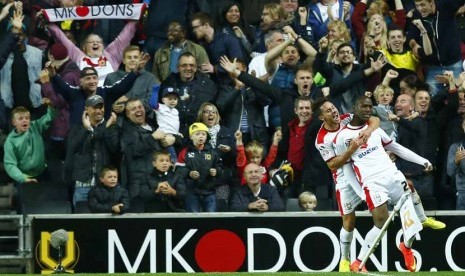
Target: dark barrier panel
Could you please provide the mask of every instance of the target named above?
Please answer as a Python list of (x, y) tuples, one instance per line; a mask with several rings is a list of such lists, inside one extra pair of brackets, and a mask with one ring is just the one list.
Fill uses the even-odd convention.
[[(258, 214), (240, 214), (236, 213), (216, 214), (164, 214), (149, 216), (126, 215), (117, 217), (104, 215), (80, 216), (36, 216), (32, 218), (32, 227), (36, 272), (48, 272), (56, 266), (58, 261), (58, 251), (50, 245), (50, 233), (61, 228), (66, 229), (70, 235), (63, 252), (62, 264), (70, 272), (185, 272), (238, 271), (261, 272), (286, 271), (330, 271), (337, 270), (340, 252), (338, 238), (342, 220), (334, 211), (323, 214), (292, 213)], [(424, 271), (465, 270), (465, 213), (461, 212), (437, 213), (437, 218), (448, 224), (445, 230), (424, 229), (414, 243), (415, 255), (417, 259), (417, 269)], [(401, 239), (400, 219), (396, 218), (367, 267), (372, 271), (403, 271), (403, 258), (396, 246)], [(366, 212), (358, 214), (355, 240), (352, 245), (352, 257), (358, 252), (362, 238), (372, 226), (372, 220)]]

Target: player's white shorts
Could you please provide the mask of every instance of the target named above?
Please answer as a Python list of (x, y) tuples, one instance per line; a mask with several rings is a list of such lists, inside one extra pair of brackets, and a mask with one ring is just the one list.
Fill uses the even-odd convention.
[(408, 190), (408, 186), (404, 175), (398, 170), (393, 173), (392, 171), (388, 171), (365, 180), (363, 184), (363, 189), (365, 193), (367, 203), (369, 210), (371, 210), (387, 202), (389, 204), (396, 204), (402, 195)]
[(355, 175), (352, 169), (344, 171), (344, 175), (337, 178), (336, 189), (336, 197), (338, 205), (338, 208), (341, 214), (341, 216), (349, 214), (355, 211), (355, 209), (364, 199), (364, 194), (362, 188)]

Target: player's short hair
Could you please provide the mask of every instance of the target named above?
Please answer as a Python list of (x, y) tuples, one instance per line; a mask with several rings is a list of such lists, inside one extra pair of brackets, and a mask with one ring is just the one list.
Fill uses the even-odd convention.
[(306, 101), (310, 102), (311, 107), (313, 103), (310, 97), (306, 96), (301, 96), (297, 97), (294, 101), (294, 108), (297, 108), (298, 104), (302, 101)]
[(136, 45), (130, 45), (126, 47), (123, 51), (123, 58), (127, 52), (135, 51), (139, 51), (140, 53), (140, 47)]
[(329, 102), (331, 102), (329, 98), (327, 97), (321, 97), (319, 98), (313, 102), (312, 107), (313, 116), (316, 117), (320, 116), (321, 114), (321, 107), (324, 103)]

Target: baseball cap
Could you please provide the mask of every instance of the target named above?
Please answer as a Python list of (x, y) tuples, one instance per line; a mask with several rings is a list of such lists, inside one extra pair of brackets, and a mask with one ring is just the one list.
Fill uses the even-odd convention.
[(99, 95), (95, 95), (91, 96), (86, 99), (85, 106), (88, 107), (86, 106), (94, 107), (100, 104), (104, 105), (104, 101), (103, 98)]
[(198, 122), (197, 123), (193, 123), (189, 128), (189, 136), (190, 136), (196, 132), (201, 131), (205, 131), (207, 134), (208, 136), (208, 128), (205, 124)]
[(49, 51), (50, 55), (54, 57), (54, 59), (58, 60), (62, 60), (68, 57), (68, 52), (64, 45), (60, 43), (56, 43), (52, 45)]
[(164, 97), (170, 94), (177, 95), (179, 98), (179, 93), (178, 89), (176, 89), (172, 87), (167, 87), (163, 89), (162, 93), (162, 97)]
[[(98, 77), (98, 73), (97, 70), (93, 67), (86, 67), (82, 69), (80, 73), (80, 78), (87, 77), (85, 76), (97, 75)], [(91, 70), (93, 72), (88, 72)]]

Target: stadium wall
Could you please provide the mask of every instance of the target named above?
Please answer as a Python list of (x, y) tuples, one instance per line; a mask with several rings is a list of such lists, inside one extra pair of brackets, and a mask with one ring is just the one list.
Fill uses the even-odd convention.
[[(31, 224), (30, 239), (35, 273), (51, 273), (58, 263), (58, 250), (50, 246), (50, 233), (58, 229), (65, 229), (69, 235), (66, 245), (62, 247), (63, 253), (62, 264), (67, 271), (76, 273), (149, 272), (229, 272), (233, 271), (254, 272), (296, 271), (309, 272), (337, 271), (340, 253), (338, 238), (342, 220), (337, 212), (320, 212), (314, 213), (288, 212), (258, 214), (240, 213), (182, 214), (178, 213), (162, 214), (128, 214), (120, 216), (106, 215), (43, 215), (29, 216), (25, 219)], [(453, 211), (438, 211), (427, 215), (434, 216), (448, 225), (445, 230), (424, 229), (417, 237), (414, 246), (418, 271), (465, 271), (465, 212)], [(371, 271), (404, 271), (403, 258), (397, 247), (401, 239), (400, 219), (396, 218), (366, 267)], [(372, 220), (369, 212), (357, 212), (357, 226), (351, 251), (354, 257), (359, 250), (362, 238), (372, 226)]]

